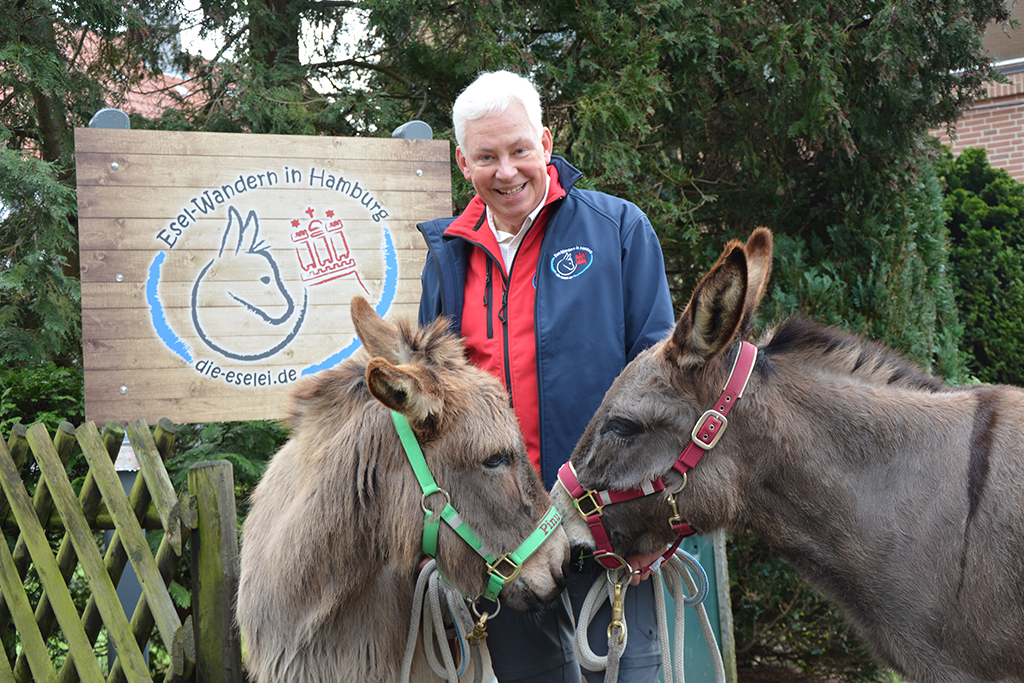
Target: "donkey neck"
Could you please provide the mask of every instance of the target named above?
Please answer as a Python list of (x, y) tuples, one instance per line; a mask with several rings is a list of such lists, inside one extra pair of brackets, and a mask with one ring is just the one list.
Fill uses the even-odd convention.
[(901, 543), (901, 535), (938, 535), (938, 499), (948, 496), (963, 498), (966, 511), (966, 466), (970, 419), (962, 409), (963, 395), (950, 391), (932, 391), (870, 381), (827, 364), (811, 363), (797, 355), (783, 355), (768, 359), (753, 380), (730, 425), (743, 448), (741, 520), (803, 570), (827, 584), (851, 585), (859, 579), (846, 573), (842, 558), (870, 553), (888, 554)]

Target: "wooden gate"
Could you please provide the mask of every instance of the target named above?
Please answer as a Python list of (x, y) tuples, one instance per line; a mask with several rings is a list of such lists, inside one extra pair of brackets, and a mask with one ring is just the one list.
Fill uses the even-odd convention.
[[(231, 464), (223, 460), (200, 464), (189, 470), (188, 491), (176, 495), (163, 464), (174, 441), (174, 424), (164, 419), (152, 431), (142, 419), (127, 426), (127, 435), (140, 468), (130, 492), (126, 493), (113, 464), (126, 431), (116, 422), (109, 422), (101, 433), (91, 421), (77, 428), (63, 422), (52, 439), (42, 423), (26, 428), (17, 424), (6, 444), (0, 437), (0, 515), (6, 540), (0, 547), (0, 630), (6, 633), (12, 620), (20, 640), (14, 652), (7, 651), (0, 666), (0, 683), (36, 681), (87, 682), (153, 680), (143, 652), (151, 638), (158, 638), (171, 658), (165, 681), (243, 681), (239, 637), (233, 621), (234, 594), (237, 588), (238, 546)], [(192, 581), (191, 614), (182, 622), (168, 590), (168, 582), (180, 563), (186, 543), (190, 548)], [(129, 621), (115, 589), (129, 560), (143, 591)], [(66, 466), (77, 442), (90, 468), (77, 496), (67, 476)], [(80, 614), (68, 586), (74, 572), (82, 572), (89, 583), (90, 598)], [(103, 627), (118, 656), (107, 673), (93, 647)], [(60, 668), (52, 661), (46, 640), (62, 636), (68, 650)], [(42, 590), (34, 606), (23, 585), (30, 565), (34, 566)], [(143, 529), (164, 531), (157, 553), (152, 552)], [(38, 472), (38, 482), (30, 498), (21, 472)], [(103, 555), (101, 530), (114, 530)], [(56, 553), (50, 543), (62, 534)]]

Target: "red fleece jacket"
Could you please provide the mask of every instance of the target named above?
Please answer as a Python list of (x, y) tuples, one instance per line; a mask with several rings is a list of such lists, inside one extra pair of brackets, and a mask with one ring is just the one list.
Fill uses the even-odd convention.
[(540, 427), (534, 316), (536, 287), (535, 277), (551, 203), (565, 196), (555, 166), (548, 166), (551, 181), (544, 207), (524, 236), (510, 269), (505, 267), (496, 238), (487, 224), (484, 202), (477, 195), (462, 214), (445, 230), (445, 235), (458, 236), (474, 244), (467, 268), (461, 330), (470, 360), (475, 365), (492, 373), (500, 379), (508, 392), (522, 431), (531, 462), (540, 473)]

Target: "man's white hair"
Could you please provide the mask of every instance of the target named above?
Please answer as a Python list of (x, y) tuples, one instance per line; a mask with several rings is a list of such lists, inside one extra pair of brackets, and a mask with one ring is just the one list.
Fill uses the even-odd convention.
[(460, 148), (464, 143), (466, 123), (486, 116), (503, 113), (512, 102), (519, 102), (523, 107), (538, 140), (543, 132), (542, 109), (539, 95), (535, 87), (528, 79), (507, 71), (483, 72), (460, 94), (453, 105), (452, 116), (456, 139)]

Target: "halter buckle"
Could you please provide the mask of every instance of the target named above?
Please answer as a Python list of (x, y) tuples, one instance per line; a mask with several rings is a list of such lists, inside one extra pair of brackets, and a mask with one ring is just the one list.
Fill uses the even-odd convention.
[[(594, 490), (589, 490), (581, 497), (574, 500), (574, 504), (578, 512), (583, 519), (587, 520), (592, 516), (597, 515), (598, 517), (603, 516), (603, 505), (598, 502)], [(592, 507), (590, 511), (585, 512), (581, 506), (587, 500)]]
[[(493, 564), (487, 563), (489, 573), (496, 575), (505, 582), (511, 581), (518, 577), (522, 568), (522, 564), (517, 564), (509, 558), (509, 554), (507, 553), (499, 557)], [(511, 566), (512, 570), (507, 575), (499, 570), (498, 566), (504, 563)]]
[(728, 424), (726, 416), (715, 409), (708, 409), (699, 419), (691, 433), (691, 441), (700, 448), (706, 451), (714, 447), (722, 436)]

